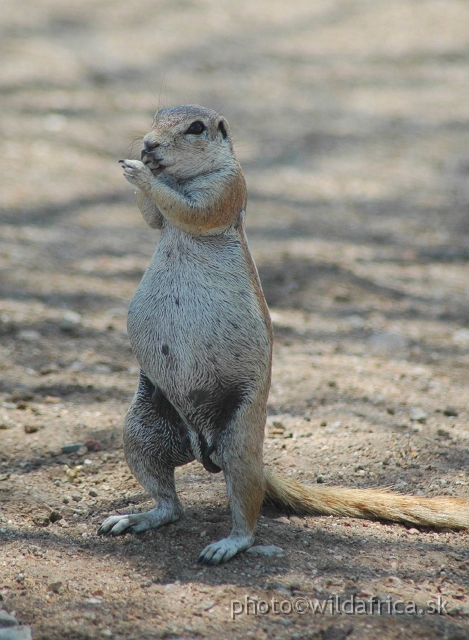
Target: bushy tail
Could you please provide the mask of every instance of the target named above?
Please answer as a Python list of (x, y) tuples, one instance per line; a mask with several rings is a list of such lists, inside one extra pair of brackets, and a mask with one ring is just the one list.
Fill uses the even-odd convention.
[(319, 485), (303, 485), (293, 480), (283, 478), (265, 469), (266, 489), (265, 500), (297, 513), (331, 515), (378, 519), (434, 528), (469, 529), (469, 500), (461, 498), (439, 497), (431, 498), (397, 494), (387, 490), (357, 489)]

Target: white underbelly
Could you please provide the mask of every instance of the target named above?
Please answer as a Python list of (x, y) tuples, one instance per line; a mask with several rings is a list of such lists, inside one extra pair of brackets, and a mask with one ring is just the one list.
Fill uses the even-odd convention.
[(128, 334), (134, 352), (143, 370), (152, 381), (171, 397), (180, 402), (198, 388), (219, 384), (229, 385), (240, 380), (264, 378), (270, 367), (270, 339), (267, 323), (248, 274), (242, 272), (242, 256), (234, 260), (232, 251), (225, 261), (189, 260), (179, 254), (169, 260), (164, 245), (159, 247), (130, 304), (128, 318)]

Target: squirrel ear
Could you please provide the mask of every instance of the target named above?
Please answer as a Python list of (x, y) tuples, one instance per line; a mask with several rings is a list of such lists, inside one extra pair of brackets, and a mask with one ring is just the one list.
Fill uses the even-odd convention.
[(223, 138), (226, 139), (228, 135), (227, 132), (227, 130), (225, 124), (223, 120), (221, 120), (218, 125), (218, 129), (221, 133)]

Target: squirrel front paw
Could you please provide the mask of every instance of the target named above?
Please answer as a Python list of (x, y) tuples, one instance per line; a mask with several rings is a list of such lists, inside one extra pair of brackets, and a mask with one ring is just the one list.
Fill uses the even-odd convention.
[(124, 160), (119, 160), (123, 167), (124, 171), (124, 177), (132, 184), (138, 187), (143, 188), (148, 187), (151, 182), (153, 175), (151, 171), (145, 164), (138, 160), (132, 160), (126, 159)]

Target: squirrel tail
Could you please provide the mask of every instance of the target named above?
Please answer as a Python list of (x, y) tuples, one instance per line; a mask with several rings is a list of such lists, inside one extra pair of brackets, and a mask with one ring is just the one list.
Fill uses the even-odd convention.
[(427, 527), (455, 529), (469, 529), (469, 500), (462, 498), (452, 498), (446, 497), (426, 498), (395, 493), (385, 489), (350, 489), (343, 487), (316, 485), (305, 486), (293, 480), (283, 478), (266, 469), (264, 470), (266, 485), (265, 502), (272, 503), (297, 513), (343, 516), (383, 520)]

